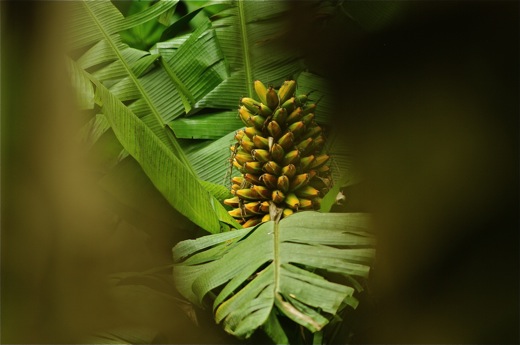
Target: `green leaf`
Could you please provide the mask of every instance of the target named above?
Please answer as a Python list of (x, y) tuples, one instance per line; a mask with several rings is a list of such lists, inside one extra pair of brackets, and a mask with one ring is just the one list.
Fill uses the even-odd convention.
[[(94, 80), (103, 101), (103, 108), (114, 132), (125, 149), (136, 159), (155, 186), (159, 190), (172, 206), (185, 216), (204, 229), (214, 233), (220, 231), (219, 217), (224, 221), (234, 225), (233, 220), (213, 196), (208, 193), (200, 184), (197, 179), (192, 173), (153, 132), (107, 89), (99, 82)], [(225, 213), (228, 217), (224, 218)]]
[[(215, 43), (215, 33), (209, 29), (209, 23), (197, 29), (172, 56), (162, 61), (160, 66), (149, 71), (157, 56), (131, 48), (122, 43), (119, 36), (111, 33), (115, 27), (113, 21), (120, 20), (117, 9), (111, 9), (104, 17), (96, 3), (82, 2), (80, 7), (84, 10), (76, 19), (89, 24), (99, 32), (102, 39), (84, 54), (79, 63), (84, 68), (101, 65), (105, 66), (94, 70), (92, 79), (97, 87), (97, 91), (103, 105), (103, 110), (118, 139), (126, 150), (137, 160), (154, 185), (176, 209), (195, 223), (210, 232), (221, 231), (220, 220), (235, 227), (240, 227), (217, 200), (201, 186), (180, 146), (174, 137), (173, 132), (166, 127), (164, 121), (169, 121), (182, 112), (174, 107), (182, 107), (182, 99), (185, 106), (190, 106), (207, 91), (222, 80), (221, 57)], [(144, 16), (137, 14), (127, 22), (134, 23)], [(194, 55), (200, 50), (206, 50), (207, 54), (201, 58)], [(133, 101), (128, 108), (121, 101)]]
[[(180, 293), (195, 304), (203, 305), (209, 296), (214, 295), (213, 308), (216, 322), (221, 323), (227, 332), (241, 338), (249, 338), (257, 328), (264, 327), (268, 335), (277, 341), (287, 341), (278, 321), (279, 315), (283, 315), (313, 332), (320, 331), (339, 310), (346, 304), (353, 308), (357, 307), (357, 300), (353, 295), (361, 280), (366, 279), (374, 256), (374, 237), (367, 231), (369, 224), (369, 215), (360, 213), (342, 214), (324, 214), (308, 211), (295, 214), (277, 223), (270, 221), (255, 227), (181, 242), (173, 249), (175, 282)], [(328, 279), (329, 272), (349, 278), (340, 282)], [(350, 280), (356, 281), (353, 285)]]
[[(144, 23), (156, 17), (174, 7), (179, 0), (161, 0), (146, 10), (135, 15), (124, 18), (117, 8), (109, 1), (96, 1), (88, 2), (88, 6), (83, 2), (74, 2), (70, 4), (68, 16), (71, 19), (69, 27), (69, 43), (72, 50), (84, 47), (103, 39), (105, 34), (112, 35), (127, 29)], [(104, 23), (105, 33), (99, 31), (100, 22)], [(93, 21), (89, 19), (90, 13), (99, 20)]]
[(235, 132), (233, 131), (215, 141), (196, 150), (190, 150), (187, 156), (198, 176), (202, 179), (206, 181), (231, 187), (230, 182), (231, 177), (238, 174), (237, 170), (232, 168), (231, 162), (229, 160), (231, 156), (230, 146), (236, 142), (234, 138)]
[(77, 104), (79, 107), (79, 109), (94, 109), (94, 89), (92, 84), (90, 80), (85, 75), (75, 61), (70, 59), (66, 59), (69, 74), (71, 78), (71, 86), (75, 89), (75, 93), (77, 98)]
[[(158, 13), (149, 20), (144, 23), (121, 32), (121, 36), (124, 42), (135, 48), (146, 50), (160, 39), (162, 33), (165, 28), (165, 26), (161, 24), (159, 18), (172, 13), (175, 11), (175, 6), (164, 12)], [(132, 1), (125, 14), (127, 21), (131, 20), (135, 20), (144, 14), (153, 4), (153, 2), (147, 1)]]
[(177, 36), (197, 14), (202, 10), (203, 10), (203, 6), (188, 13), (175, 22), (163, 31), (160, 40), (163, 41), (168, 39), (169, 38)]
[(317, 102), (316, 115), (315, 121), (321, 124), (329, 124), (334, 111), (334, 96), (330, 88), (329, 82), (324, 78), (312, 73), (303, 71), (297, 78), (297, 94), (309, 94), (309, 99), (313, 102)]
[(198, 107), (222, 108), (235, 108), (239, 99), (245, 96), (254, 96), (253, 83), (255, 79), (259, 79), (268, 84), (280, 85), (284, 80), (294, 77), (303, 69), (302, 61), (298, 55), (281, 47), (280, 39), (287, 30), (289, 14), (289, 7), (287, 3), (282, 1), (215, 1), (214, 4), (227, 5), (225, 9), (212, 17), (213, 27), (216, 31), (223, 52), (230, 67), (230, 76), (197, 104)]
[(202, 115), (179, 118), (169, 123), (177, 138), (198, 139), (218, 139), (244, 126), (243, 122), (238, 118), (237, 111), (227, 111)]
[[(210, 23), (206, 21), (206, 24), (199, 27), (173, 54), (165, 55), (163, 52), (163, 66), (178, 90), (184, 98), (183, 100), (186, 113), (188, 113), (195, 104), (200, 99), (222, 82), (228, 73), (224, 62), (224, 58), (216, 41), (215, 31), (210, 30)], [(167, 122), (180, 115), (180, 113), (173, 111), (170, 116), (166, 115), (162, 118)]]

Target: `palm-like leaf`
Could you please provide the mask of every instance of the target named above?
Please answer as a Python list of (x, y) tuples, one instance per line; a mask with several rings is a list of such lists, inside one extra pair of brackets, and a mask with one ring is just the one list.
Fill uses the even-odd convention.
[[(85, 53), (77, 62), (83, 69), (90, 68), (101, 63), (111, 63), (92, 73), (91, 79), (96, 85), (105, 115), (114, 132), (126, 151), (138, 161), (155, 186), (176, 209), (201, 227), (211, 232), (221, 232), (220, 220), (238, 226), (216, 199), (203, 188), (194, 174), (182, 150), (170, 131), (165, 128), (164, 122), (179, 112), (174, 108), (183, 102), (185, 108), (189, 108), (201, 92), (216, 79), (210, 77), (219, 75), (215, 61), (206, 57), (190, 64), (196, 49), (208, 42), (213, 42), (210, 33), (203, 26), (185, 42), (186, 48), (175, 53), (176, 62), (174, 67), (170, 66), (170, 60), (162, 61), (160, 68), (156, 68), (147, 73), (158, 56), (127, 47), (120, 40), (120, 36), (111, 33), (120, 27), (116, 24), (122, 21), (120, 13), (113, 9), (105, 13), (106, 4), (98, 2), (80, 2), (76, 9), (77, 21), (89, 30), (84, 34), (90, 38), (103, 38)], [(201, 77), (200, 70), (209, 80), (189, 89), (184, 87), (187, 83)], [(171, 94), (178, 94), (182, 102), (172, 102)], [(128, 108), (121, 101), (133, 101)], [(192, 74), (182, 74), (187, 67)], [(99, 80), (104, 80), (109, 89)], [(211, 68), (206, 68), (209, 62)], [(211, 58), (215, 54), (208, 54)]]
[(303, 69), (302, 59), (292, 51), (281, 48), (279, 40), (287, 30), (288, 4), (284, 2), (246, 1), (218, 1), (218, 3), (228, 7), (212, 18), (213, 27), (216, 31), (223, 51), (230, 66), (231, 76), (199, 103), (204, 107), (225, 108), (236, 107), (238, 99), (244, 96), (253, 94), (252, 85), (256, 78), (268, 83), (279, 84), (284, 80), (293, 77)]
[[(369, 220), (367, 214), (322, 214), (314, 212), (301, 212), (277, 223), (270, 221), (259, 226), (182, 242), (172, 250), (175, 262), (174, 273), (179, 291), (192, 302), (201, 306), (209, 295), (214, 297), (213, 308), (216, 321), (223, 324), (226, 331), (237, 336), (248, 338), (257, 328), (262, 327), (277, 342), (288, 343), (277, 317), (283, 315), (313, 332), (321, 330), (329, 321), (329, 317), (336, 314), (340, 308), (346, 305), (355, 308), (358, 302), (353, 295), (356, 289), (362, 290), (359, 280), (367, 277), (370, 263), (374, 254), (374, 239), (367, 229)], [(344, 283), (331, 282), (324, 277), (327, 273), (339, 274), (346, 278)]]

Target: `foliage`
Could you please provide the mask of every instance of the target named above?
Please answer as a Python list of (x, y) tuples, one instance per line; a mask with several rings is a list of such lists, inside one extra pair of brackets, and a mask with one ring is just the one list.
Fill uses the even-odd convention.
[[(373, 238), (367, 231), (367, 214), (324, 214), (308, 211), (293, 215), (278, 222), (270, 221), (259, 226), (182, 242), (174, 248), (174, 259), (178, 262), (174, 274), (179, 291), (195, 304), (202, 305), (207, 295), (215, 294), (213, 309), (216, 321), (223, 324), (224, 329), (235, 336), (248, 338), (260, 325), (276, 343), (288, 343), (288, 338), (280, 324), (279, 316), (284, 315), (314, 333), (323, 329), (330, 317), (346, 306), (355, 308), (358, 302), (353, 295), (355, 290), (362, 291), (362, 286), (356, 279), (366, 278), (373, 255)], [(345, 281), (341, 284), (326, 280), (326, 273), (336, 273), (345, 277)]]
[[(143, 174), (171, 206), (171, 212), (178, 212), (202, 229), (213, 234), (191, 241), (180, 242), (174, 249), (176, 285), (180, 293), (196, 305), (207, 306), (207, 299), (213, 299), (215, 317), (228, 333), (247, 338), (260, 326), (274, 341), (285, 343), (295, 338), (285, 330), (287, 318), (322, 337), (320, 331), (346, 307), (355, 308), (357, 304), (354, 292), (361, 291), (373, 256), (373, 238), (367, 230), (367, 214), (333, 214), (305, 212), (288, 218), (279, 223), (269, 222), (254, 228), (242, 229), (219, 202), (230, 195), (224, 183), (230, 178), (229, 147), (236, 130), (243, 126), (235, 114), (240, 97), (252, 94), (253, 80), (260, 79), (278, 87), (285, 79), (296, 78), (301, 93), (310, 93), (321, 104), (317, 120), (327, 126), (333, 108), (332, 93), (328, 88), (326, 79), (306, 70), (303, 54), (282, 48), (289, 8), (288, 2), (237, 1), (180, 2), (176, 0), (162, 0), (157, 2), (135, 2), (118, 6), (127, 13), (125, 17), (111, 2), (80, 1), (70, 3), (70, 53), (68, 63), (72, 84), (77, 92), (78, 104), (90, 117), (79, 136), (89, 148), (111, 143), (102, 164), (103, 187), (121, 172)], [(336, 160), (333, 177), (344, 184), (355, 183), (349, 152), (336, 145), (333, 132), (327, 147)], [(132, 342), (133, 334), (115, 332), (100, 339)], [(136, 161), (141, 169), (136, 169), (129, 161)], [(110, 192), (122, 193), (120, 188)]]

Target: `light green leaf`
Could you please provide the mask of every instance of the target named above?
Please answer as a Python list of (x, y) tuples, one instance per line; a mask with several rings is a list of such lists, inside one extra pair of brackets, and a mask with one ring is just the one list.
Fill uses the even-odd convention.
[[(107, 89), (99, 81), (94, 81), (100, 93), (106, 115), (115, 134), (126, 150), (136, 159), (155, 186), (159, 190), (172, 206), (185, 216), (204, 229), (210, 232), (220, 232), (219, 216), (225, 212), (219, 212), (224, 208), (200, 184), (197, 179), (192, 173), (163, 142), (156, 137), (153, 132)], [(229, 214), (227, 219), (221, 219), (231, 224), (235, 224)]]
[[(277, 223), (270, 221), (259, 226), (182, 242), (173, 249), (174, 262), (174, 276), (179, 292), (194, 303), (201, 305), (210, 295), (217, 294), (212, 303), (216, 322), (221, 323), (227, 332), (241, 338), (249, 338), (258, 327), (264, 327), (267, 334), (278, 342), (286, 342), (286, 337), (278, 321), (279, 315), (284, 315), (313, 332), (320, 331), (345, 304), (355, 308), (357, 303), (354, 293), (362, 280), (368, 278), (369, 268), (374, 256), (374, 238), (367, 230), (370, 223), (368, 214), (324, 214), (308, 211), (295, 214)], [(344, 281), (331, 281), (328, 272), (349, 277)], [(349, 279), (354, 280), (356, 284), (349, 283)]]
[[(143, 12), (124, 18), (117, 8), (109, 1), (89, 1), (87, 6), (84, 2), (71, 2), (69, 5), (69, 13), (66, 15), (70, 18), (69, 33), (69, 45), (72, 50), (84, 47), (97, 42), (104, 38), (104, 34), (100, 32), (98, 28), (101, 22), (104, 24), (106, 34), (111, 35), (132, 27), (142, 24), (156, 17), (174, 7), (179, 0), (161, 0)], [(95, 22), (90, 19), (90, 15), (97, 19)]]
[[(189, 113), (192, 107), (199, 100), (210, 91), (220, 84), (228, 74), (224, 61), (224, 58), (216, 41), (215, 31), (210, 30), (210, 23), (206, 21), (206, 24), (198, 27), (192, 35), (176, 50), (175, 54), (167, 55), (163, 54), (163, 67), (179, 91), (183, 98), (182, 99), (186, 113)], [(174, 110), (168, 113), (163, 111), (163, 118), (165, 122), (169, 122), (182, 113)], [(169, 103), (175, 103), (171, 99)]]
[(284, 80), (292, 78), (303, 69), (302, 61), (298, 55), (280, 47), (279, 40), (287, 30), (289, 15), (288, 11), (289, 7), (288, 3), (281, 1), (214, 1), (215, 4), (227, 5), (227, 7), (212, 18), (213, 27), (216, 31), (223, 52), (230, 67), (231, 75), (196, 105), (200, 107), (221, 108), (235, 108), (239, 99), (245, 96), (253, 96), (253, 83), (255, 79), (259, 79), (268, 84), (280, 85)]
[(179, 118), (169, 123), (177, 138), (198, 139), (218, 139), (244, 126), (243, 122), (238, 117), (238, 111), (225, 111), (227, 112), (222, 112)]
[(234, 138), (235, 133), (234, 131), (207, 145), (206, 145), (199, 149), (190, 151), (187, 156), (198, 176), (202, 179), (206, 181), (230, 187), (230, 178), (238, 174), (237, 169), (232, 169), (232, 166), (229, 160), (231, 156), (230, 146), (236, 142)]

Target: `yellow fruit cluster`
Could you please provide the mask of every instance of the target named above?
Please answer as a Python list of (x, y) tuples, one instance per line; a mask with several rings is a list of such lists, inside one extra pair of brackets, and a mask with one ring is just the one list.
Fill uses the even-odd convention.
[(272, 87), (267, 87), (257, 79), (254, 84), (255, 91), (260, 101), (247, 97), (240, 99), (239, 116), (246, 126), (244, 130), (237, 131), (235, 138), (238, 144), (231, 146), (233, 159), (232, 163), (243, 175), (232, 178), (232, 198), (224, 200), (225, 204), (235, 208), (228, 213), (246, 228), (271, 219), (270, 205), (274, 204), (282, 213), (282, 217), (286, 217), (298, 211), (319, 208), (321, 197), (327, 192), (331, 185), (327, 154), (321, 153), (324, 143), (321, 127), (314, 121), (316, 104), (308, 102), (308, 95), (295, 96), (296, 84), (294, 80), (285, 81), (277, 91)]

